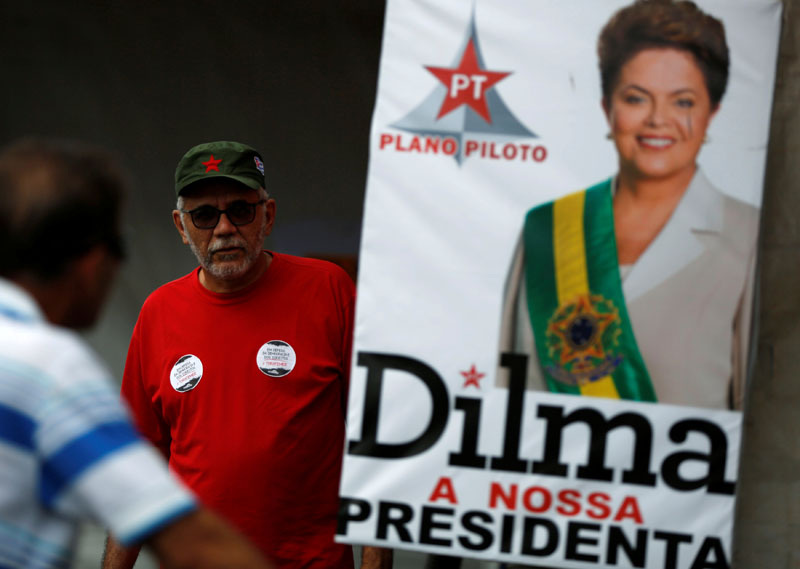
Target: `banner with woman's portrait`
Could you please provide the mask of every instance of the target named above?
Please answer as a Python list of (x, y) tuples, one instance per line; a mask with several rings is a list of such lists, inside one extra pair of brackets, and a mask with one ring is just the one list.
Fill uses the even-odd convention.
[(358, 284), (356, 326), (337, 540), (534, 566), (684, 568), (729, 567), (742, 419), (753, 362), (759, 220), (781, 12), (779, 0), (699, 1), (542, 0), (388, 0), (377, 99), (373, 118)]

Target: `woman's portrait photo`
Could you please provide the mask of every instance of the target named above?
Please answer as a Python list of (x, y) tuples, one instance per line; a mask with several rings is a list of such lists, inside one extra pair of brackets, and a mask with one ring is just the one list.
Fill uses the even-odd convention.
[(527, 386), (531, 389), (719, 409), (741, 409), (747, 377), (759, 208), (720, 192), (698, 164), (698, 156), (709, 141), (708, 130), (725, 100), (731, 62), (723, 23), (690, 1), (638, 0), (616, 12), (603, 27), (596, 42), (602, 100), (597, 111), (605, 114), (609, 141), (616, 150), (617, 162), (608, 179), (528, 211), (509, 272), (504, 295), (499, 350), (528, 356)]

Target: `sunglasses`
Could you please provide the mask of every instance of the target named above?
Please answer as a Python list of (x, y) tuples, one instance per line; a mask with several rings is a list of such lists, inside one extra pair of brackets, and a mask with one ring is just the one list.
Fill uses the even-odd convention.
[(255, 218), (256, 207), (267, 201), (262, 199), (257, 202), (252, 203), (242, 200), (238, 200), (234, 202), (226, 209), (222, 210), (210, 205), (204, 205), (192, 210), (179, 210), (183, 213), (187, 213), (191, 216), (192, 222), (197, 229), (212, 229), (216, 227), (222, 214), (225, 214), (230, 222), (235, 226), (240, 226), (250, 224)]

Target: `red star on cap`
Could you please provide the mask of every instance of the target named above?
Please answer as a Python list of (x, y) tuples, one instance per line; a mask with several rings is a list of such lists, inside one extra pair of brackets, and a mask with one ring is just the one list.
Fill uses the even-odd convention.
[(485, 120), (491, 123), (487, 102), (485, 97), (487, 90), (510, 74), (509, 72), (497, 72), (480, 69), (472, 38), (470, 39), (463, 53), (458, 67), (454, 69), (426, 66), (426, 68), (444, 84), (447, 89), (447, 94), (438, 113), (437, 120), (452, 111), (465, 104), (471, 108)]
[(483, 373), (479, 373), (476, 369), (476, 365), (472, 364), (471, 368), (467, 371), (460, 372), (462, 376), (464, 376), (466, 380), (463, 386), (465, 388), (471, 385), (473, 385), (480, 390), (480, 385), (479, 380), (483, 378), (487, 374)]
[(209, 160), (206, 162), (202, 162), (202, 165), (206, 166), (206, 173), (207, 173), (213, 170), (215, 171), (219, 171), (218, 165), (223, 161), (220, 159), (214, 159), (213, 154), (211, 154)]

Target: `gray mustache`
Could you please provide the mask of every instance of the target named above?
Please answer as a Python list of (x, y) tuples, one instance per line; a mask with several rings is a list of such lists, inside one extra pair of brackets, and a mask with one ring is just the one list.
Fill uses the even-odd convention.
[(233, 247), (246, 248), (246, 243), (242, 240), (234, 238), (230, 239), (224, 239), (215, 241), (210, 244), (208, 250), (210, 254), (219, 250)]

